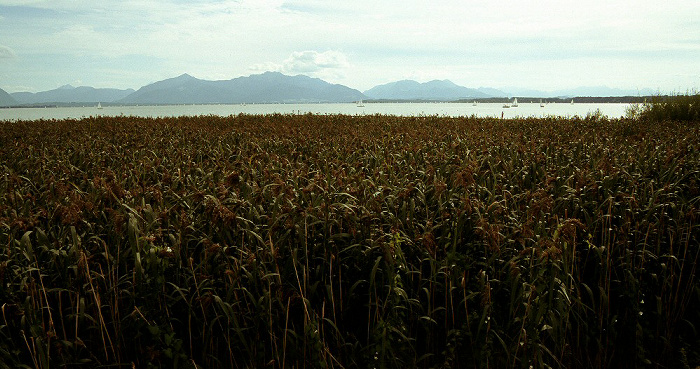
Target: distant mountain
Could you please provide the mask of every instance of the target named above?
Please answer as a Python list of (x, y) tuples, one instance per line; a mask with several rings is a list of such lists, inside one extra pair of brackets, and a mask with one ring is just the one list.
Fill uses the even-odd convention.
[(527, 97), (536, 97), (541, 98), (561, 96), (553, 92), (550, 92), (525, 88), (509, 87), (507, 88), (503, 88), (502, 90), (506, 91), (506, 96), (510, 97), (514, 96)]
[(9, 106), (16, 105), (17, 101), (9, 94), (5, 91), (1, 89), (0, 90), (0, 106)]
[(487, 95), (494, 97), (508, 97), (508, 94), (505, 92), (497, 89), (484, 87), (479, 87), (477, 90)]
[(625, 90), (612, 88), (605, 86), (597, 86), (593, 87), (580, 87), (572, 89), (554, 91), (555, 96), (564, 96), (568, 97), (583, 96), (594, 96), (598, 97), (621, 96), (646, 96), (653, 95), (654, 91), (647, 89)]
[(373, 99), (404, 99), (409, 100), (413, 99), (436, 100), (455, 100), (465, 98), (483, 98), (491, 96), (477, 90), (459, 86), (448, 80), (435, 80), (425, 83), (421, 83), (411, 80), (403, 80), (386, 84), (376, 86), (364, 92), (364, 94)]
[(267, 72), (262, 74), (228, 80), (212, 81), (198, 79), (187, 74), (153, 83), (141, 88), (117, 102), (128, 104), (195, 104), (218, 103), (263, 103), (308, 102), (349, 102), (367, 99), (361, 92), (342, 85), (332, 84), (319, 79), (301, 75), (289, 76), (276, 72)]
[(504, 90), (508, 91), (508, 96), (537, 97), (586, 97), (590, 96), (597, 97), (641, 96), (647, 96), (654, 95), (654, 91), (649, 89), (629, 90), (612, 88), (605, 86), (596, 86), (592, 87), (580, 87), (569, 89), (565, 89), (550, 91), (546, 91), (512, 87), (504, 88)]
[(78, 87), (74, 87), (70, 85), (65, 85), (56, 89), (37, 93), (23, 92), (12, 93), (11, 95), (18, 103), (23, 104), (52, 103), (85, 103), (112, 102), (123, 98), (134, 92), (133, 88), (124, 90), (108, 88), (96, 88), (84, 86)]
[(330, 83), (303, 75), (290, 76), (275, 72), (266, 73), (231, 79), (214, 81), (198, 79), (187, 74), (153, 83), (142, 87), (136, 91), (132, 89), (94, 88), (85, 86), (79, 87), (65, 85), (53, 90), (35, 93), (27, 92), (17, 92), (9, 94), (0, 89), (0, 106), (7, 106), (29, 104), (94, 104), (98, 103), (143, 104), (199, 104), (222, 103), (260, 103), (349, 102), (371, 99), (400, 100), (429, 100), (446, 101), (514, 97), (525, 97), (544, 98), (650, 96), (656, 93), (650, 89), (632, 90), (624, 90), (600, 86), (548, 91), (511, 87), (498, 89), (485, 87), (474, 89), (460, 86), (448, 80), (438, 80), (422, 83), (411, 80), (398, 81), (373, 87), (364, 93), (346, 86)]

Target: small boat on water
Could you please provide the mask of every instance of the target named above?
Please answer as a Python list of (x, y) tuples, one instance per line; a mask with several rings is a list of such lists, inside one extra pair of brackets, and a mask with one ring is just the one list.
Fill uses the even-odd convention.
[(365, 107), (364, 103), (363, 105), (363, 100), (359, 100), (357, 103), (357, 107)]
[(570, 103), (572, 105), (574, 105), (574, 99), (572, 99)]
[(97, 109), (103, 109), (103, 107), (102, 107), (100, 102), (98, 102)]
[(517, 98), (514, 98), (514, 100), (512, 104), (511, 103), (511, 107), (518, 107), (518, 105)]
[(542, 99), (540, 99), (540, 107), (544, 107), (545, 105), (542, 101)]

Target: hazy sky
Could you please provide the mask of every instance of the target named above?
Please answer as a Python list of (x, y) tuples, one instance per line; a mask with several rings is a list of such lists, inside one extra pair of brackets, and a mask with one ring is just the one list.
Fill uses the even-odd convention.
[(700, 89), (700, 0), (505, 1), (331, 0), (241, 0), (237, 1), (191, 0), (150, 1), (146, 0), (107, 1), (95, 0), (0, 0), (0, 87), (8, 92), (49, 90), (65, 84), (136, 89), (152, 82), (186, 73), (202, 79), (228, 79), (273, 70), (292, 75), (304, 74), (365, 91), (372, 86), (403, 79), (422, 81), (445, 78), (465, 87), (524, 87), (549, 91), (580, 86), (605, 86), (628, 89), (650, 88), (661, 92)]

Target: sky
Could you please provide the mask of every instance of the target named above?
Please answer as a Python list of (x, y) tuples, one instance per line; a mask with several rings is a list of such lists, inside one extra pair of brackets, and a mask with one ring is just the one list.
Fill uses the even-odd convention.
[(464, 87), (523, 88), (550, 91), (586, 86), (605, 86), (622, 89), (650, 89), (662, 93), (700, 90), (700, 0), (648, 0), (536, 1), (474, 0), (470, 1), (368, 0), (339, 1), (335, 0), (133, 0), (115, 1), (93, 0), (0, 0), (0, 87), (8, 92), (49, 90), (64, 85), (138, 89), (147, 84), (186, 73), (201, 79), (224, 80), (275, 70), (289, 75), (303, 74), (364, 91), (376, 85), (406, 79), (422, 82), (447, 79)]

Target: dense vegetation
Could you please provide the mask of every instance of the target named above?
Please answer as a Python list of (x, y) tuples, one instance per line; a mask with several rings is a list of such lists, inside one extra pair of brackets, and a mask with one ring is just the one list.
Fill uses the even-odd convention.
[(645, 99), (644, 104), (639, 104), (628, 109), (628, 115), (638, 119), (650, 121), (673, 120), (677, 121), (700, 122), (700, 94), (696, 93), (690, 93), (683, 95), (659, 96), (651, 97), (650, 100)]
[(700, 124), (673, 121), (607, 120), (600, 117), (502, 120), (471, 118), (316, 115), (155, 118), (123, 117), (57, 121), (0, 122), (0, 368), (30, 367), (295, 368), (305, 367), (386, 368), (408, 367), (515, 368), (695, 367), (700, 364), (700, 287), (697, 264), (700, 253)]

